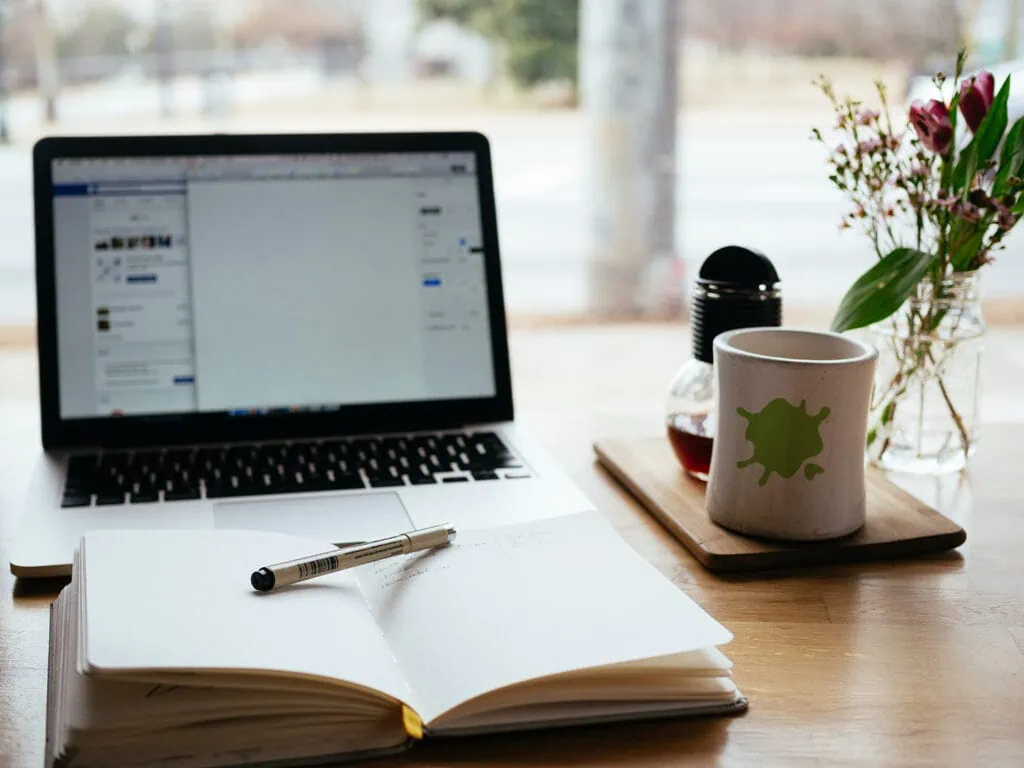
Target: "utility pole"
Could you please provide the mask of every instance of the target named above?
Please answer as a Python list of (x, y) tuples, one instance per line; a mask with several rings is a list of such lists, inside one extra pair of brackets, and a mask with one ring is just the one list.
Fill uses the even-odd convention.
[(171, 18), (171, 14), (168, 0), (157, 0), (155, 11), (154, 38), (157, 61), (157, 78), (159, 91), (160, 109), (160, 115), (164, 118), (174, 117), (174, 102), (173, 85), (175, 71)]
[(59, 79), (55, 45), (52, 26), (51, 26), (45, 0), (35, 0), (34, 31), (37, 89), (43, 108), (43, 118), (46, 123), (54, 123), (57, 119), (57, 103), (59, 88)]
[(1007, 22), (1005, 28), (1004, 49), (1003, 56), (1004, 60), (1014, 60), (1018, 58), (1019, 54), (1019, 35), (1021, 19), (1021, 4), (1020, 0), (1008, 0)]
[(5, 38), (7, 17), (9, 9), (6, 0), (0, 0), (0, 145), (10, 143), (10, 131), (8, 119), (8, 105), (7, 72)]
[(214, 0), (207, 0), (208, 7), (207, 14), (213, 25), (214, 47), (211, 64), (204, 75), (204, 91), (203, 110), (204, 114), (214, 118), (225, 117), (230, 113), (232, 105), (232, 87), (234, 79), (234, 41), (231, 26), (231, 19), (225, 9), (225, 5)]
[(679, 313), (682, 301), (682, 278), (675, 251), (676, 132), (679, 0), (580, 0), (580, 74), (582, 101), (588, 126), (591, 209), (591, 239), (588, 272), (588, 300), (590, 312), (603, 319)]

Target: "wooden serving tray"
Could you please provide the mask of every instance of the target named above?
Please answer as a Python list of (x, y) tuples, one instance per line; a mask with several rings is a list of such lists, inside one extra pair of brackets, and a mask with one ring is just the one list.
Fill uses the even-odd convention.
[(735, 533), (712, 522), (707, 515), (704, 504), (705, 485), (687, 475), (681, 468), (665, 437), (600, 440), (593, 445), (599, 462), (637, 498), (708, 569), (714, 571), (745, 571), (890, 558), (953, 549), (965, 541), (966, 533), (960, 526), (890, 482), (881, 471), (869, 468), (867, 476), (867, 522), (863, 528), (848, 536), (824, 542), (781, 542), (758, 539)]

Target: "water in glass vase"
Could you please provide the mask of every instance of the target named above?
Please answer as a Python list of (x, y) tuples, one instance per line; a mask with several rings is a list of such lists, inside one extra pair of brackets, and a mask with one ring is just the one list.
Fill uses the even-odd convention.
[(977, 447), (979, 384), (985, 325), (981, 315), (975, 274), (960, 275), (943, 282), (936, 297), (934, 290), (923, 290), (891, 318), (870, 328), (871, 340), (880, 352), (872, 404), (872, 414), (868, 437), (868, 453), (873, 463), (887, 470), (928, 474), (940, 474), (962, 470)]

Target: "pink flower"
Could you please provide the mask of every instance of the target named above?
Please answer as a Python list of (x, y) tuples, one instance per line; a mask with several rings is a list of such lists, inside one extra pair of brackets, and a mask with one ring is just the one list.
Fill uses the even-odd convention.
[(959, 215), (962, 220), (968, 223), (975, 223), (979, 221), (981, 217), (980, 209), (974, 204), (970, 202), (966, 202), (961, 205), (959, 211)]
[(863, 141), (858, 144), (856, 150), (858, 154), (869, 154), (874, 152), (883, 147), (883, 143), (881, 139), (877, 138), (867, 140)]
[(1007, 208), (1001, 204), (997, 206), (998, 213), (996, 221), (999, 228), (1005, 230), (1009, 230), (1013, 228), (1018, 218)]
[(976, 133), (992, 104), (994, 96), (994, 76), (985, 70), (977, 75), (966, 79), (961, 83), (959, 107), (972, 132)]
[(870, 109), (859, 110), (857, 117), (857, 123), (862, 126), (866, 126), (871, 124), (877, 120), (881, 115), (878, 111)]
[(940, 101), (933, 99), (925, 103), (918, 101), (914, 101), (911, 106), (909, 116), (911, 122), (920, 140), (927, 148), (936, 153), (942, 155), (947, 153), (951, 145), (953, 137), (952, 125), (947, 107)]

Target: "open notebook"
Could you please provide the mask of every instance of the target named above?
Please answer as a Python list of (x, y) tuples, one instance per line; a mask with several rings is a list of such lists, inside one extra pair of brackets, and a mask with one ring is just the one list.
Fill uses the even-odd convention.
[(483, 531), (462, 531), (450, 547), (382, 561), (270, 593), (255, 593), (248, 583), (252, 569), (330, 548), (319, 542), (257, 531), (103, 531), (87, 534), (76, 553), (72, 581), (53, 606), (47, 720), (47, 764), (199, 766), (356, 757), (403, 748), (422, 738), (634, 718), (735, 712), (747, 705), (730, 678), (730, 661), (715, 647), (730, 641), (732, 635), (632, 550), (598, 514), (582, 514)]

